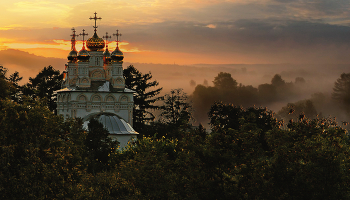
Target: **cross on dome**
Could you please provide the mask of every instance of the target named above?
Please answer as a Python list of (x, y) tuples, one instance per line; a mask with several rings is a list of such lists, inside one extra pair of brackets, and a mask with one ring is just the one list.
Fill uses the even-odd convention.
[(70, 30), (72, 30), (73, 34), (69, 36), (72, 36), (71, 43), (72, 45), (71, 50), (77, 51), (76, 50), (75, 46), (76, 42), (75, 38), (79, 36), (79, 35), (74, 34), (76, 33), (76, 31), (74, 27)]
[(97, 17), (97, 13), (96, 12), (94, 13), (95, 17), (91, 18), (93, 17), (88, 18), (91, 20), (95, 20), (95, 26), (92, 26), (96, 29), (94, 29), (95, 33), (96, 33), (98, 26), (97, 27), (96, 22), (99, 18), (101, 21), (102, 18), (101, 17)]
[(84, 37), (88, 35), (89, 34), (85, 34), (85, 30), (83, 28), (82, 32), (83, 30), (83, 33), (78, 34), (83, 36), (83, 49), (85, 49), (85, 41)]
[(116, 39), (117, 44), (117, 48), (119, 48), (119, 36), (121, 36), (123, 35), (119, 33), (119, 30), (115, 30), (118, 32), (115, 34), (113, 34), (113, 36), (117, 36), (117, 41)]
[(76, 32), (75, 28), (74, 27), (70, 30), (72, 30), (73, 34), (69, 36), (72, 36), (74, 38), (80, 36), (75, 34)]
[(106, 47), (108, 50), (108, 39), (112, 37), (110, 36), (108, 36), (108, 32), (107, 31), (105, 36), (102, 37), (105, 39), (106, 39)]

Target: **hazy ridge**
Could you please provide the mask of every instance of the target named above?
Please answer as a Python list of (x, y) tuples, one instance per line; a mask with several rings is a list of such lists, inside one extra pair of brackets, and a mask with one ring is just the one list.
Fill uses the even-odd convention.
[[(287, 101), (275, 103), (267, 107), (277, 112), (280, 108), (288, 103), (294, 102), (305, 99), (310, 98), (312, 94), (317, 93), (331, 94), (335, 81), (340, 77), (341, 73), (350, 73), (350, 64), (203, 64), (187, 65), (165, 64), (143, 63), (135, 63), (125, 62), (123, 65), (125, 69), (128, 65), (133, 65), (143, 73), (151, 72), (154, 80), (159, 81), (159, 87), (163, 87), (163, 95), (172, 89), (181, 88), (190, 96), (194, 90), (196, 85), (200, 84), (205, 85), (212, 86), (214, 78), (220, 72), (225, 72), (230, 73), (235, 80), (240, 84), (245, 85), (251, 85), (257, 88), (260, 84), (271, 83), (272, 76), (279, 73), (286, 82), (294, 82), (297, 77), (301, 77), (305, 79), (306, 83), (304, 88), (302, 88), (303, 95), (297, 97), (291, 96)], [(37, 75), (39, 71), (46, 66), (51, 65), (60, 71), (64, 70), (64, 65), (67, 61), (66, 59), (50, 58), (39, 56), (18, 50), (9, 49), (0, 51), (0, 64), (9, 69), (10, 73), (18, 70), (23, 79), (22, 84), (26, 83), (29, 77), (33, 77)]]

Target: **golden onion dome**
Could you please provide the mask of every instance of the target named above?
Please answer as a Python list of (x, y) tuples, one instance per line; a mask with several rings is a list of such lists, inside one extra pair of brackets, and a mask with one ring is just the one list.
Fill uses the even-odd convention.
[(88, 51), (83, 47), (82, 50), (80, 50), (77, 56), (78, 60), (81, 62), (88, 62), (90, 57), (90, 55)]
[(103, 54), (104, 58), (103, 56), (104, 60), (105, 65), (106, 64), (110, 63), (111, 59), (111, 55), (108, 49), (108, 47), (107, 47)]
[(77, 57), (78, 53), (76, 50), (72, 50), (68, 55), (67, 57), (70, 62), (74, 62), (77, 61)]
[(118, 46), (112, 53), (111, 56), (112, 60), (118, 62), (122, 61), (124, 57), (122, 51), (121, 52)]
[(105, 43), (103, 39), (97, 36), (96, 31), (93, 36), (94, 37), (89, 38), (86, 42), (87, 48), (91, 51), (102, 51), (105, 45)]
[(111, 54), (108, 49), (107, 47), (105, 51), (104, 50), (103, 56), (107, 58), (111, 58)]

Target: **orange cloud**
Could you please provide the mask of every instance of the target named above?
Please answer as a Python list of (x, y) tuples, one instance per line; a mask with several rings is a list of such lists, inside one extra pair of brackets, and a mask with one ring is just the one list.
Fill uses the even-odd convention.
[(205, 27), (212, 28), (216, 28), (216, 25), (212, 24), (210, 24)]
[(26, 43), (8, 42), (4, 42), (3, 44), (9, 48), (16, 49), (22, 49), (41, 48), (53, 48), (65, 50), (69, 50), (70, 48), (70, 41), (58, 40), (52, 40), (52, 43), (50, 40), (48, 43), (40, 42)]

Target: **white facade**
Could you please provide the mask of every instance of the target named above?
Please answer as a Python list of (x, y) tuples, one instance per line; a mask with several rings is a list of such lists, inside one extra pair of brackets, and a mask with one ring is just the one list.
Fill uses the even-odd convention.
[(133, 96), (133, 91), (126, 89), (122, 92), (115, 92), (115, 93), (104, 91), (99, 91), (91, 92), (93, 91), (76, 90), (62, 89), (57, 92), (57, 114), (61, 115), (65, 118), (76, 118), (78, 117), (83, 118), (90, 114), (101, 112), (107, 112), (116, 114), (122, 118), (132, 126)]
[[(62, 85), (62, 89), (57, 91), (57, 114), (67, 118), (75, 118), (79, 117), (83, 119), (91, 115), (104, 112), (109, 113), (113, 113), (121, 118), (132, 126), (133, 116), (133, 95), (134, 91), (125, 88), (125, 81), (123, 75), (123, 69), (122, 65), (124, 57), (118, 46), (111, 54), (106, 47), (104, 52), (105, 42), (97, 36), (95, 28), (95, 35), (86, 41), (88, 51), (83, 45), (83, 49), (78, 53), (75, 49), (75, 31), (73, 28), (72, 43), (72, 50), (68, 56), (68, 62), (66, 66), (65, 77)], [(119, 134), (115, 132), (111, 134), (111, 138), (116, 138), (120, 143), (120, 147), (125, 147), (128, 141), (136, 137), (137, 133), (133, 131), (129, 134), (121, 133)]]

